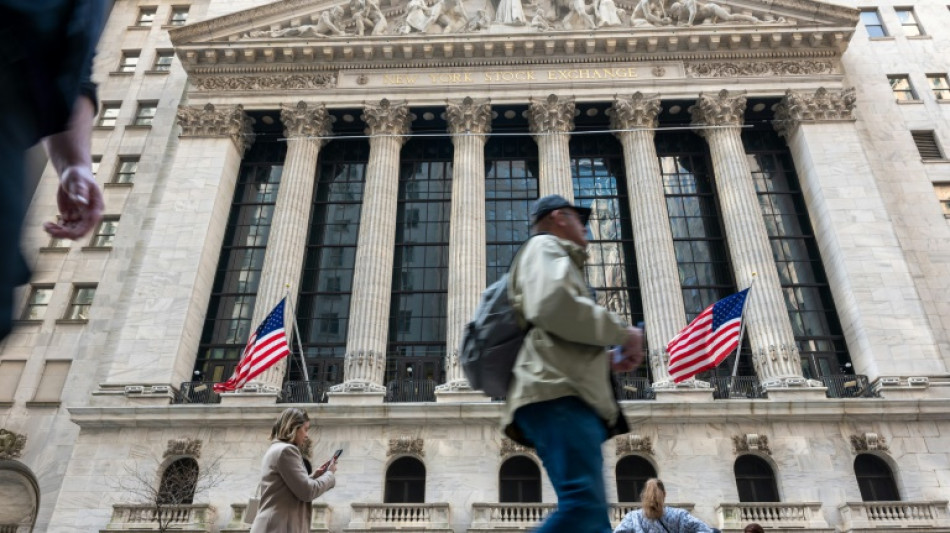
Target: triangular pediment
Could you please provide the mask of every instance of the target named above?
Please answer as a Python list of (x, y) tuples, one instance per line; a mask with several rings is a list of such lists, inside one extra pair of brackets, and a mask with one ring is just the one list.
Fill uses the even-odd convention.
[(607, 59), (613, 54), (639, 55), (714, 52), (723, 53), (782, 48), (820, 50), (837, 56), (846, 48), (858, 19), (858, 10), (815, 0), (735, 0), (711, 2), (688, 0), (284, 0), (171, 30), (171, 37), (187, 70), (198, 65), (321, 62), (324, 67), (335, 63), (443, 60), (587, 55)]

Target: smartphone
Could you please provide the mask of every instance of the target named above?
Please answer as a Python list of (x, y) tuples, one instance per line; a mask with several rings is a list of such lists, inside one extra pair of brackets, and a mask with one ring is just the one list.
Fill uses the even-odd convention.
[(332, 459), (334, 462), (338, 460), (339, 456), (343, 453), (343, 449), (339, 449), (337, 450), (336, 450), (332, 458)]

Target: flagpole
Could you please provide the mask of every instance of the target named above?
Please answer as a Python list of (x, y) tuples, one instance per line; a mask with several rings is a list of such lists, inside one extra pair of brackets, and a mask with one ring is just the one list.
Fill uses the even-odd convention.
[(308, 403), (313, 403), (312, 393), (303, 348), (295, 311), (289, 297), (290, 286), (289, 282), (285, 285), (287, 289), (286, 296), (288, 305), (290, 308), (293, 319), (294, 330), (295, 336), (298, 346), (304, 379), (306, 384)]
[(753, 272), (752, 275), (752, 279), (748, 288), (748, 293), (740, 315), (740, 330), (732, 375), (733, 380), (736, 377), (743, 338), (744, 336), (745, 323), (744, 316), (745, 312), (748, 307), (748, 300), (751, 296), (751, 290), (754, 285), (756, 279), (757, 273)]

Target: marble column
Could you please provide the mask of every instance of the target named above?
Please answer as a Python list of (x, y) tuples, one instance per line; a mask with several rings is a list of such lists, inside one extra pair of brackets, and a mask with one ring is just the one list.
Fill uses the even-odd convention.
[(539, 196), (558, 194), (573, 202), (573, 185), (569, 151), (570, 133), (574, 128), (574, 120), (575, 106), (573, 98), (561, 98), (551, 93), (546, 99), (540, 100), (532, 99), (529, 108), (529, 127), (538, 146), (539, 158)]
[(407, 105), (383, 99), (377, 104), (366, 104), (361, 118), (367, 125), (366, 134), (371, 136), (369, 160), (367, 165), (357, 246), (344, 370), (345, 382), (332, 388), (332, 393), (357, 392), (384, 393), (384, 373), (390, 310), (398, 193), (400, 150), (406, 140), (412, 118)]
[[(296, 336), (293, 326), (294, 314), (298, 314), (296, 305), (306, 248), (319, 152), (331, 130), (330, 118), (324, 106), (301, 102), (295, 105), (282, 105), (281, 114), (287, 145), (287, 150), (268, 238), (252, 320), (253, 328), (261, 323), (283, 297), (287, 295), (286, 326), (289, 334)], [(269, 391), (280, 391), (288, 362), (285, 358), (253, 380)], [(291, 357), (300, 357), (294, 340)]]
[[(866, 374), (873, 382), (885, 377), (938, 375), (946, 372), (927, 315), (926, 304), (920, 302), (913, 277), (879, 185), (855, 124), (855, 96), (854, 89), (820, 89), (810, 91), (788, 91), (776, 109), (774, 127), (788, 142), (838, 315), (856, 374)], [(899, 321), (880, 321), (881, 316), (901, 317)], [(893, 389), (884, 389), (885, 397), (894, 397)], [(860, 209), (860, 223), (856, 223), (855, 209)], [(936, 222), (943, 222), (934, 207)]]
[[(150, 394), (137, 394), (136, 398), (154, 397), (159, 402), (168, 403), (168, 386), (178, 387), (181, 383), (195, 380), (193, 372), (214, 278), (213, 274), (221, 251), (242, 156), (254, 140), (252, 121), (240, 106), (216, 106), (210, 103), (203, 106), (180, 106), (176, 115), (181, 130), (171, 167), (152, 191), (152, 203), (163, 206), (154, 220), (147, 221), (149, 238), (140, 251), (138, 278), (133, 290), (116, 303), (116, 314), (121, 315), (124, 325), (112, 341), (114, 356), (101, 389), (104, 394), (124, 390), (127, 385), (160, 385)], [(161, 314), (162, 327), (156, 327), (156, 314)]]
[(449, 249), (447, 309), (447, 345), (445, 369), (445, 383), (437, 388), (437, 393), (471, 391), (463, 373), (457, 357), (464, 326), (471, 318), (486, 284), (487, 267), (486, 248), (485, 175), (484, 149), (491, 127), (491, 107), (489, 101), (477, 101), (467, 97), (461, 101), (450, 101), (446, 108), (446, 117), (454, 148)]
[(661, 110), (659, 95), (646, 95), (638, 92), (629, 97), (617, 97), (610, 110), (611, 126), (623, 147), (628, 193), (644, 313), (645, 331), (649, 347), (648, 358), (654, 381), (654, 388), (675, 387), (668, 373), (668, 356), (666, 345), (686, 324), (686, 316), (662, 178), (654, 141), (654, 130), (657, 126), (657, 116)]
[(741, 138), (741, 130), (746, 103), (744, 94), (732, 95), (725, 90), (715, 95), (701, 94), (695, 105), (690, 108), (696, 132), (705, 138), (710, 148), (717, 192), (722, 210), (723, 219), (736, 281), (740, 289), (748, 287), (755, 277), (755, 284), (746, 303), (745, 316), (745, 333), (751, 344), (754, 367), (761, 382), (767, 387), (777, 387), (806, 384), (801, 372), (800, 360), (762, 213)]

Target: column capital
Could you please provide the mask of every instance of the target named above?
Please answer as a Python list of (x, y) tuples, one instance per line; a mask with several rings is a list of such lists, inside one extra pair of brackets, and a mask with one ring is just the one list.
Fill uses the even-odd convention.
[[(295, 105), (281, 104), (281, 120), (284, 125), (284, 134), (286, 138), (303, 137), (328, 137), (332, 132), (331, 122), (325, 106), (321, 104), (308, 104), (301, 100)], [(319, 139), (321, 145), (326, 144), (326, 138)]]
[(238, 149), (242, 153), (253, 144), (254, 139), (253, 126), (254, 120), (247, 115), (241, 105), (231, 106), (219, 106), (209, 103), (203, 106), (194, 106), (180, 105), (177, 112), (177, 120), (182, 129), (180, 137), (230, 137)]
[(573, 98), (563, 98), (551, 93), (550, 95), (543, 100), (531, 99), (528, 111), (530, 131), (535, 134), (542, 133), (564, 133), (571, 132), (574, 128), (575, 103)]
[(797, 91), (787, 90), (783, 98), (775, 109), (775, 119), (773, 125), (776, 131), (782, 136), (788, 136), (792, 130), (804, 122), (835, 121), (855, 121), (854, 112), (856, 98), (854, 88), (828, 90), (822, 87), (813, 92), (809, 91)]
[(466, 97), (460, 101), (447, 101), (446, 116), (449, 131), (452, 135), (467, 133), (485, 134), (491, 132), (491, 119), (492, 119), (490, 102), (486, 100), (478, 102), (470, 97)]
[(392, 102), (384, 97), (378, 104), (365, 104), (361, 118), (367, 125), (365, 132), (369, 135), (386, 135), (399, 136), (403, 141), (410, 130), (409, 125), (413, 118), (405, 102)]
[[(724, 89), (718, 93), (714, 95), (701, 93), (695, 104), (689, 108), (692, 118), (693, 127), (710, 126), (742, 126), (744, 119), (744, 113), (747, 101), (744, 93), (731, 94)], [(703, 134), (703, 130), (699, 129), (696, 133)]]
[[(608, 112), (611, 122), (611, 128), (615, 130), (623, 130), (639, 128), (648, 128), (652, 129), (657, 127), (657, 117), (661, 110), (659, 94), (645, 95), (639, 91), (628, 97), (617, 96)], [(614, 132), (618, 134), (622, 132)]]

